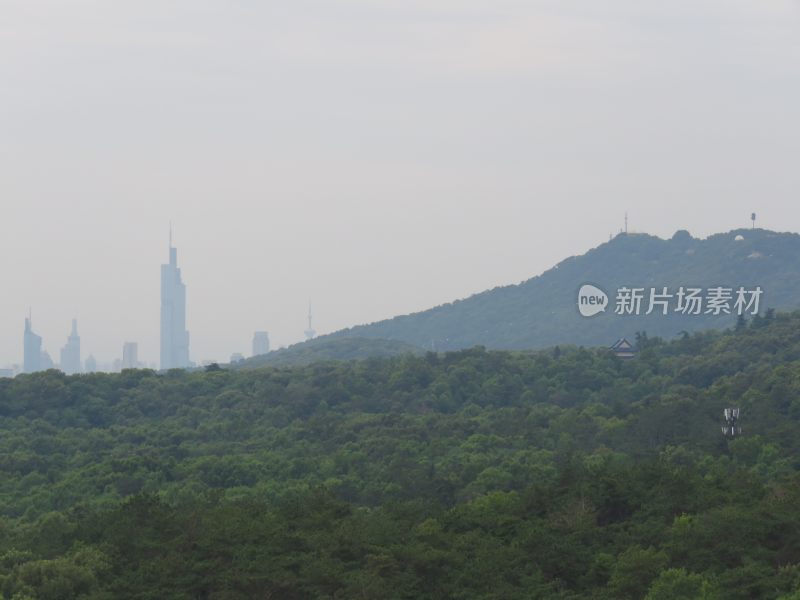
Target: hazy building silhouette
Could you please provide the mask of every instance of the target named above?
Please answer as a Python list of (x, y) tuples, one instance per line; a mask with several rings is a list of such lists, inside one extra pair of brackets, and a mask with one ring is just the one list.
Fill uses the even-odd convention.
[(42, 351), (40, 359), (40, 370), (47, 370), (55, 368), (55, 364), (47, 351)]
[(268, 332), (264, 331), (256, 331), (254, 333), (252, 345), (252, 356), (257, 356), (269, 353), (270, 349), (270, 342)]
[(160, 369), (185, 368), (190, 366), (189, 355), (189, 333), (186, 329), (185, 311), (186, 307), (186, 289), (181, 277), (181, 271), (177, 265), (177, 249), (172, 246), (172, 237), (170, 231), (169, 254), (169, 264), (161, 265), (161, 309), (160, 332)]
[(230, 363), (236, 363), (244, 360), (244, 356), (240, 353), (233, 353), (230, 358)]
[(134, 369), (138, 368), (138, 344), (135, 342), (125, 342), (123, 346), (123, 354), (121, 366), (122, 369)]
[(23, 371), (26, 373), (32, 373), (41, 370), (41, 365), (42, 351), (41, 353), (42, 338), (32, 331), (31, 317), (25, 318), (24, 343), (24, 348)]
[(61, 349), (60, 356), (60, 367), (63, 372), (67, 374), (75, 374), (81, 372), (81, 363), (80, 338), (77, 331), (77, 320), (72, 319), (72, 329), (65, 346)]
[(93, 373), (97, 371), (97, 362), (93, 355), (89, 355), (85, 362), (85, 373)]
[(303, 332), (307, 340), (311, 340), (316, 336), (316, 332), (312, 326), (312, 316), (311, 303), (309, 300), (308, 315), (308, 328)]

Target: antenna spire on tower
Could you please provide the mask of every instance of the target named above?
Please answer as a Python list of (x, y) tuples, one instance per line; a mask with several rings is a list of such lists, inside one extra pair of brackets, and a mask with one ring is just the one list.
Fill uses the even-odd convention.
[(309, 299), (308, 312), (308, 329), (304, 333), (307, 340), (313, 339), (315, 337), (316, 333), (312, 326), (312, 317), (311, 302)]

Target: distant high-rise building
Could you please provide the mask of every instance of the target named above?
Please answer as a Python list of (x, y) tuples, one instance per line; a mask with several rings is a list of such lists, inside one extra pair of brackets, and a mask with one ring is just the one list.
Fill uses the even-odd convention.
[(32, 373), (41, 370), (41, 363), (42, 351), (41, 353), (42, 338), (32, 331), (31, 317), (25, 318), (24, 345), (24, 352), (23, 371), (26, 373)]
[(42, 351), (40, 359), (40, 370), (47, 370), (55, 368), (55, 364), (47, 351)]
[(80, 338), (77, 331), (77, 320), (73, 319), (71, 333), (67, 340), (67, 344), (61, 349), (60, 358), (60, 367), (63, 372), (69, 375), (72, 374), (80, 373), (81, 369), (80, 342)]
[(177, 249), (172, 246), (172, 236), (170, 230), (169, 255), (169, 264), (161, 265), (161, 308), (160, 331), (160, 369), (185, 368), (190, 367), (189, 354), (189, 333), (186, 329), (185, 311), (186, 307), (186, 289), (181, 277), (181, 271), (177, 265)]
[(121, 366), (122, 369), (133, 369), (138, 368), (138, 344), (135, 342), (125, 342), (123, 346), (123, 356)]
[(85, 372), (89, 373), (93, 373), (97, 371), (97, 362), (93, 355), (89, 355), (85, 362)]
[(269, 353), (270, 349), (270, 342), (268, 332), (264, 331), (256, 331), (254, 333), (252, 345), (252, 355), (257, 356)]
[(244, 356), (240, 353), (233, 353), (230, 358), (230, 363), (236, 363), (240, 361), (244, 360)]
[(308, 316), (308, 329), (304, 333), (307, 340), (311, 340), (315, 337), (316, 333), (312, 326), (312, 317), (311, 304), (309, 301)]

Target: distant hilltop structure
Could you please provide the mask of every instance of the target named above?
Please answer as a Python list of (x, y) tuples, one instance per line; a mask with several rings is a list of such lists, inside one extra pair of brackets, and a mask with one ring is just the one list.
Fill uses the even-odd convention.
[(624, 337), (617, 340), (610, 348), (613, 353), (619, 358), (625, 360), (636, 357), (637, 348)]
[(160, 368), (163, 370), (175, 368), (186, 368), (190, 366), (189, 355), (189, 333), (186, 329), (186, 288), (181, 277), (181, 271), (177, 264), (177, 250), (172, 244), (172, 231), (170, 227), (169, 248), (169, 263), (161, 266), (161, 308), (160, 331)]

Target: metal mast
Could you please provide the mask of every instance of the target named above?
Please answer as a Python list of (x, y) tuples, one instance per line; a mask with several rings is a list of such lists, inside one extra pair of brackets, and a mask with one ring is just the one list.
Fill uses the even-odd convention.
[(724, 408), (723, 413), (726, 423), (722, 428), (722, 433), (726, 436), (735, 437), (741, 435), (742, 431), (740, 426), (738, 424), (740, 413), (740, 408)]

